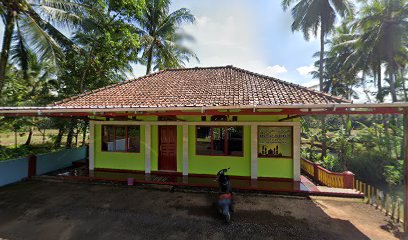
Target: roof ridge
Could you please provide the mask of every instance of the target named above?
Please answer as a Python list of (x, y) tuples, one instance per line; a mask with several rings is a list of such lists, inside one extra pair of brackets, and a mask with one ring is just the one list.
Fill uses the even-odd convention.
[(211, 66), (201, 67), (195, 66), (197, 67), (181, 68), (169, 68), (162, 70), (165, 71), (178, 71), (193, 70), (197, 70), (195, 69), (199, 70), (212, 69), (217, 69), (230, 68), (234, 67), (231, 65), (227, 65), (225, 66)]
[(135, 78), (122, 81), (123, 82), (116, 83), (103, 87), (97, 89), (91, 90), (86, 91), (78, 95), (73, 96), (65, 98), (59, 101), (53, 102), (52, 104), (46, 105), (49, 106), (56, 105), (60, 104), (73, 100), (77, 99), (81, 97), (89, 95), (95, 93), (118, 86), (122, 85), (135, 81), (140, 80), (151, 77), (158, 74), (163, 72), (167, 70), (161, 70), (156, 72), (155, 72)]
[(353, 102), (350, 100), (344, 99), (344, 98), (327, 93), (319, 91), (315, 89), (306, 87), (298, 84), (282, 80), (277, 78), (262, 74), (253, 72), (248, 70), (237, 67), (230, 65), (228, 65), (232, 67), (231, 68), (236, 70), (245, 72), (249, 74), (266, 78), (270, 80), (274, 80), (284, 84), (289, 85), (303, 89), (309, 91), (325, 96), (330, 97), (337, 100), (347, 102)]

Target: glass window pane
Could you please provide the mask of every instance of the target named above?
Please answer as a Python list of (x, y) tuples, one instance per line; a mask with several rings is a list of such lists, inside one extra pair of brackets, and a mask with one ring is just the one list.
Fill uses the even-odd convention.
[(140, 126), (129, 126), (128, 129), (128, 152), (140, 152)]
[(203, 155), (210, 155), (211, 153), (211, 139), (210, 132), (211, 128), (209, 127), (197, 127), (196, 130), (196, 154)]
[(228, 127), (228, 155), (237, 156), (243, 156), (243, 127)]
[(223, 127), (213, 127), (213, 152), (211, 152), (215, 155), (222, 155), (226, 153), (224, 151), (225, 147), (225, 128)]
[(125, 128), (124, 126), (116, 126), (116, 132), (115, 130), (116, 135), (115, 140), (115, 151), (126, 151)]
[(114, 127), (112, 126), (103, 126), (102, 133), (103, 131), (102, 142), (102, 150), (105, 151), (114, 151)]
[(102, 126), (102, 151), (114, 151), (113, 144), (113, 130), (112, 126)]

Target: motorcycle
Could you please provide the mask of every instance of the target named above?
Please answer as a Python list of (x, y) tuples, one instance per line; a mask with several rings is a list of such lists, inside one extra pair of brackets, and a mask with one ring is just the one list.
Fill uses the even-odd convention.
[(219, 190), (220, 192), (218, 198), (218, 208), (219, 212), (223, 217), (226, 223), (229, 223), (231, 219), (231, 212), (233, 212), (233, 197), (230, 180), (228, 175), (226, 175), (226, 174), (229, 169), (230, 168), (226, 169), (223, 169), (218, 172), (216, 181), (218, 181), (219, 185)]

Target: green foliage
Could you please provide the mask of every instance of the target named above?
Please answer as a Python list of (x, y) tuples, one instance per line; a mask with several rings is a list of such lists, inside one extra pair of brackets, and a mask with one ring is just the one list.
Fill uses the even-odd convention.
[(28, 155), (35, 154), (49, 153), (50, 152), (61, 150), (63, 148), (56, 148), (51, 145), (43, 145), (29, 146), (23, 145), (17, 148), (7, 148), (0, 145), (0, 161), (3, 160), (8, 160), (23, 157), (27, 157)]
[(401, 160), (393, 162), (395, 165), (386, 165), (384, 168), (384, 172), (383, 174), (387, 183), (392, 186), (395, 186), (401, 184), (403, 179), (403, 162), (404, 161)]
[[(74, 95), (85, 91), (103, 87), (110, 84), (125, 80), (127, 76), (132, 70), (131, 63), (136, 63), (138, 59), (139, 38), (138, 29), (132, 23), (139, 14), (143, 5), (140, 1), (105, 1), (101, 0), (96, 2), (92, 1), (93, 7), (84, 23), (83, 27), (74, 32), (73, 37), (73, 41), (81, 48), (77, 49), (67, 49), (66, 56), (58, 75), (60, 82), (59, 90), (60, 98)], [(88, 0), (83, 2), (88, 5)]]
[(62, 48), (72, 47), (72, 41), (60, 32), (57, 27), (75, 27), (81, 22), (81, 18), (85, 7), (72, 0), (40, 0), (36, 1), (22, 0), (17, 2), (8, 0), (0, 2), (0, 12), (5, 26), (3, 37), (3, 46), (0, 61), (0, 95), (5, 84), (5, 74), (8, 62), (9, 56), (16, 61), (24, 72), (27, 70), (28, 63), (28, 52), (32, 51), (42, 60), (51, 62), (54, 66), (64, 57)]
[(385, 166), (391, 164), (394, 160), (390, 158), (386, 155), (375, 151), (370, 151), (364, 150), (366, 151), (358, 151), (348, 159), (348, 166), (349, 170), (353, 172), (359, 179), (372, 185), (378, 185), (382, 186), (386, 184), (386, 180), (384, 174)]
[(180, 29), (180, 25), (184, 23), (195, 23), (195, 18), (191, 11), (185, 8), (182, 8), (170, 13), (171, 0), (145, 0), (145, 6), (142, 10), (142, 14), (137, 19), (140, 30), (141, 40), (141, 47), (142, 55), (141, 62), (147, 66), (146, 74), (150, 73), (152, 69), (179, 68), (184, 67), (186, 61), (187, 63), (192, 57), (198, 61), (198, 58), (193, 51), (182, 44), (184, 40), (193, 40), (193, 37)]

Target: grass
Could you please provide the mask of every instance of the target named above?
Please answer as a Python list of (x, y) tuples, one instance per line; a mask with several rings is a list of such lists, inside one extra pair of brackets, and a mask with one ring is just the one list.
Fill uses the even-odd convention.
[[(54, 129), (51, 129), (46, 131), (45, 138), (43, 142), (43, 137), (41, 133), (38, 131), (33, 131), (31, 142), (32, 145), (37, 145), (51, 143), (53, 139), (53, 136), (55, 136), (58, 134), (58, 130)], [(3, 132), (1, 133), (0, 134), (0, 145), (7, 147), (15, 147), (15, 133), (13, 132)], [(28, 132), (18, 132), (17, 135), (17, 146), (25, 144), (29, 134)]]
[[(46, 130), (45, 137), (43, 140), (43, 135), (38, 131), (33, 131), (33, 133), (31, 141), (31, 145), (44, 145), (53, 143), (54, 137), (58, 135), (58, 130), (56, 129), (48, 129), (50, 130)], [(12, 132), (0, 132), (0, 146), (5, 146), (3, 147), (11, 148), (15, 147), (15, 133), (11, 131)], [(29, 134), (29, 132), (18, 132), (17, 135), (17, 146), (21, 146), (21, 145), (25, 144)], [(82, 134), (79, 134), (78, 139), (78, 145), (82, 144)], [(62, 144), (65, 144), (66, 140), (66, 135), (64, 135), (62, 139)], [(75, 143), (75, 138), (73, 140)]]
[[(66, 139), (66, 135), (64, 135), (62, 139), (61, 146), (57, 147), (53, 147), (54, 138), (58, 133), (58, 129), (50, 129), (46, 130), (45, 139), (40, 131), (33, 131), (33, 133), (30, 146), (24, 146), (30, 132), (17, 132), (17, 148), (15, 145), (15, 132), (0, 132), (0, 161), (10, 159), (28, 156), (28, 155), (33, 154), (38, 154), (50, 152), (58, 150), (65, 147)], [(78, 137), (78, 146), (82, 146), (82, 133)], [(73, 140), (75, 146), (75, 137)]]

